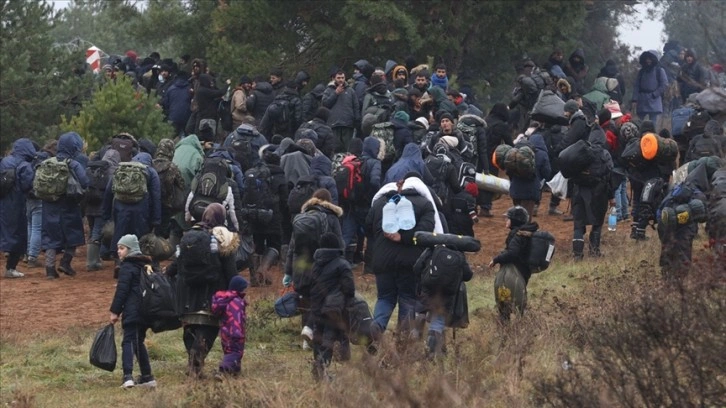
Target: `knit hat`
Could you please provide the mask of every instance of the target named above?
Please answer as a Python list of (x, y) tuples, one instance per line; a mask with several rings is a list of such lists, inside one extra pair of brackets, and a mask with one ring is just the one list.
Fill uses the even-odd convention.
[(443, 111), (439, 114), (438, 121), (439, 123), (445, 118), (449, 119), (453, 124), (454, 120), (454, 119), (452, 115), (447, 111)]
[(416, 122), (423, 126), (426, 130), (427, 128), (428, 130), (429, 124), (428, 120), (424, 117), (420, 117), (415, 120), (415, 122)]
[(652, 121), (648, 120), (646, 120), (641, 123), (640, 128), (640, 134), (642, 135), (646, 133), (656, 133), (655, 125)]
[(610, 101), (610, 102), (604, 104), (603, 107), (609, 110), (611, 115), (611, 119), (614, 120), (619, 118), (623, 116), (619, 105), (618, 102), (614, 101)]
[(244, 75), (240, 78), (239, 83), (240, 84), (247, 84), (252, 83), (252, 80), (246, 75)]
[(340, 241), (335, 234), (330, 232), (325, 232), (321, 237), (319, 243), (319, 248), (327, 248), (340, 249)]
[(611, 119), (611, 114), (609, 110), (605, 108), (604, 108), (599, 112), (598, 113), (598, 124), (602, 126), (603, 124)]
[(515, 206), (508, 209), (506, 213), (506, 217), (511, 220), (511, 225), (514, 227), (521, 226), (525, 224), (529, 221), (529, 215), (525, 208), (521, 206)]
[(323, 121), (327, 122), (329, 117), (330, 111), (329, 109), (323, 106), (322, 106), (317, 109), (317, 110), (315, 114), (315, 118), (321, 119)]
[(580, 109), (579, 106), (575, 100), (569, 99), (566, 103), (564, 107), (564, 112), (574, 113), (578, 111)]
[(233, 291), (240, 293), (245, 291), (248, 286), (248, 281), (244, 278), (241, 276), (237, 275), (232, 278), (229, 284), (228, 290)]
[(445, 143), (450, 147), (455, 149), (458, 145), (458, 138), (454, 136), (442, 136), (440, 139), (441, 142)]
[(639, 128), (635, 123), (631, 122), (627, 122), (622, 124), (620, 128), (620, 132), (621, 136), (623, 136), (625, 140), (629, 140), (633, 138), (638, 136), (639, 132)]
[(135, 254), (140, 254), (141, 252), (139, 242), (136, 236), (132, 234), (128, 234), (121, 237), (116, 245), (121, 245), (129, 249), (128, 255)]
[(393, 119), (404, 122), (408, 122), (410, 118), (408, 114), (404, 111), (396, 111), (393, 116)]

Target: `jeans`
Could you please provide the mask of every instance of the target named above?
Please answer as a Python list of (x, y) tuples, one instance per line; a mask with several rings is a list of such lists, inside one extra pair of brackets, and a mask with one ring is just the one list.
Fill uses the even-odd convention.
[(149, 355), (144, 343), (145, 340), (147, 327), (135, 323), (131, 323), (123, 326), (122, 353), (122, 361), (123, 375), (126, 376), (132, 375), (134, 356), (136, 357), (140, 369), (141, 375), (151, 375), (151, 369)]
[(434, 314), (431, 316), (431, 320), (429, 326), (429, 331), (432, 331), (438, 333), (443, 333), (443, 332), (445, 328), (445, 316), (440, 314)]
[(618, 220), (623, 220), (629, 217), (629, 213), (628, 210), (629, 206), (629, 202), (627, 194), (627, 180), (624, 179), (620, 184), (615, 191), (615, 201), (616, 209), (618, 216)]
[(367, 210), (363, 209), (352, 208), (346, 211), (345, 210), (341, 223), (341, 229), (342, 237), (346, 247), (356, 243), (359, 236), (364, 235), (364, 227)]
[(35, 199), (28, 199), (26, 202), (26, 212), (28, 223), (28, 245), (27, 252), (28, 256), (37, 259), (40, 253), (42, 233), (42, 201)]
[(90, 237), (90, 243), (98, 243), (101, 241), (103, 228), (105, 225), (106, 221), (103, 220), (103, 217), (99, 216), (91, 217), (93, 221)]
[(373, 319), (383, 332), (386, 328), (397, 302), (399, 307), (398, 316), (398, 323), (399, 329), (406, 329), (413, 321), (415, 312), (416, 298), (415, 290), (416, 284), (415, 276), (411, 268), (399, 268), (395, 271), (388, 271), (376, 275), (377, 297), (377, 301), (374, 308)]

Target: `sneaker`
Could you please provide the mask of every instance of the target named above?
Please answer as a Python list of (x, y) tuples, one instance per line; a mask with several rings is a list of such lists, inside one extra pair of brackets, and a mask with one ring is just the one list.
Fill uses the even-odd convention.
[(134, 387), (136, 385), (131, 375), (126, 375), (123, 377), (123, 381), (121, 387), (121, 388), (125, 389), (129, 389)]
[(34, 268), (42, 266), (36, 257), (28, 257), (27, 266), (30, 268)]
[(550, 208), (548, 212), (549, 215), (554, 216), (558, 216), (563, 215), (563, 212), (556, 208)]
[(5, 278), (21, 278), (25, 276), (24, 274), (14, 269), (7, 269), (5, 273)]
[(153, 375), (142, 375), (136, 378), (136, 386), (141, 387), (154, 388), (158, 385), (157, 384)]
[(313, 338), (313, 331), (310, 327), (306, 326), (305, 325), (301, 332), (301, 336), (302, 336), (304, 340), (311, 342), (312, 342)]

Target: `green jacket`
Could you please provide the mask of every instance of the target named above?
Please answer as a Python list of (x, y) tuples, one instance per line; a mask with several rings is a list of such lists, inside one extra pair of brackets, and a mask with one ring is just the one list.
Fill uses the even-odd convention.
[(198, 172), (201, 169), (204, 157), (204, 152), (201, 144), (197, 136), (192, 134), (182, 139), (176, 144), (173, 158), (173, 162), (179, 169), (185, 181), (185, 186), (190, 186), (192, 180)]

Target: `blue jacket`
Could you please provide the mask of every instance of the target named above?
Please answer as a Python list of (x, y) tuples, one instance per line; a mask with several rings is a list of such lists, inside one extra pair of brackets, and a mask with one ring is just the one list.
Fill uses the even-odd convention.
[(547, 180), (549, 178), (551, 171), (547, 149), (543, 136), (540, 131), (531, 135), (529, 139), (529, 143), (535, 153), (535, 177), (531, 178), (523, 178), (510, 175), (510, 190), (509, 194), (512, 199), (540, 201), (541, 195), (541, 188), (543, 180)]
[(15, 169), (15, 184), (12, 191), (0, 200), (0, 250), (7, 252), (25, 252), (27, 245), (26, 194), (31, 190), (34, 176), (34, 170), (31, 164), (36, 152), (32, 142), (26, 138), (21, 138), (14, 142), (11, 154), (0, 161), (0, 170)]
[(177, 78), (164, 94), (160, 103), (168, 119), (175, 124), (185, 124), (191, 114), (190, 106), (191, 104), (191, 87), (189, 82), (187, 79)]
[[(62, 198), (55, 202), (44, 202), (42, 213), (42, 249), (59, 249), (72, 248), (83, 245), (85, 241), (84, 230), (82, 219), (81, 207), (75, 202)], [(87, 188), (89, 181), (85, 169), (76, 159), (83, 147), (83, 140), (76, 132), (68, 132), (59, 137), (56, 157), (60, 160), (70, 159), (69, 166), (78, 179), (82, 187)]]
[(338, 204), (338, 193), (337, 186), (334, 179), (331, 177), (332, 169), (332, 162), (325, 155), (318, 155), (313, 158), (310, 164), (310, 168), (311, 174), (317, 176), (319, 188), (326, 188), (330, 193), (332, 198), (331, 202), (337, 206)]
[(663, 113), (662, 97), (668, 85), (668, 79), (665, 70), (658, 65), (659, 56), (658, 51), (650, 50), (642, 53), (639, 59), (642, 67), (643, 62), (646, 57), (651, 57), (654, 61), (650, 67), (643, 67), (639, 70), (634, 84), (632, 101), (637, 103), (636, 110), (640, 117), (645, 113)]
[(415, 171), (420, 175), (425, 184), (429, 185), (433, 184), (434, 180), (424, 162), (422, 157), (420, 148), (414, 143), (409, 143), (404, 147), (403, 152), (399, 160), (391, 166), (391, 167), (386, 173), (383, 183), (384, 184), (401, 180), (408, 172)]
[(148, 153), (142, 152), (135, 156), (132, 161), (147, 165), (147, 193), (138, 203), (125, 203), (115, 200), (113, 196), (112, 180), (110, 180), (105, 192), (104, 203), (104, 219), (114, 219), (114, 234), (111, 247), (115, 248), (118, 241), (123, 235), (133, 234), (140, 238), (150, 232), (152, 228), (159, 225), (161, 220), (161, 209), (160, 182), (158, 174), (152, 166), (152, 159)]
[[(381, 162), (378, 158), (378, 154), (380, 149), (380, 140), (374, 137), (369, 136), (364, 139), (362, 157), (364, 159), (363, 172), (364, 180), (367, 184), (366, 191), (370, 193), (370, 199), (372, 199), (373, 195), (379, 190), (382, 184), (382, 177)], [(369, 201), (365, 206), (370, 207), (371, 203)]]

